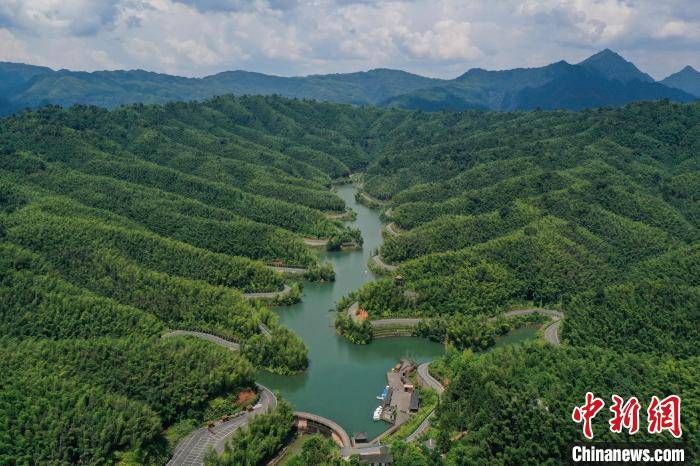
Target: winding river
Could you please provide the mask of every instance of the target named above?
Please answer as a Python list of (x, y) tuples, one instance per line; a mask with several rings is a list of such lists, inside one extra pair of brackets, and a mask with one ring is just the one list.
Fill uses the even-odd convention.
[(364, 241), (363, 251), (322, 253), (322, 259), (331, 262), (336, 272), (336, 281), (331, 284), (306, 283), (301, 303), (292, 306), (276, 308), (281, 324), (295, 331), (306, 343), (309, 353), (309, 368), (305, 373), (293, 376), (280, 376), (263, 372), (258, 375), (258, 381), (273, 390), (279, 391), (283, 398), (292, 402), (295, 410), (314, 413), (334, 420), (349, 433), (364, 431), (371, 439), (389, 427), (386, 423), (372, 421), (372, 414), (378, 403), (376, 397), (386, 384), (386, 371), (404, 357), (409, 357), (419, 363), (432, 360), (444, 353), (443, 345), (423, 339), (408, 337), (378, 339), (367, 345), (356, 345), (335, 334), (333, 326), (335, 305), (340, 298), (359, 288), (366, 282), (375, 278), (366, 265), (372, 251), (380, 245), (382, 223), (377, 212), (357, 203), (354, 197), (356, 190), (352, 185), (338, 186), (338, 194), (358, 215), (351, 225), (361, 230)]
[[(369, 438), (373, 438), (389, 427), (385, 422), (372, 422), (372, 414), (378, 403), (376, 397), (386, 384), (386, 371), (393, 366), (404, 356), (420, 363), (431, 361), (444, 353), (443, 345), (422, 338), (400, 337), (377, 339), (368, 345), (356, 345), (335, 334), (333, 326), (336, 303), (341, 298), (376, 277), (366, 267), (371, 254), (382, 242), (381, 231), (383, 225), (377, 212), (355, 201), (356, 189), (352, 184), (338, 187), (338, 194), (358, 215), (351, 225), (361, 230), (364, 241), (363, 251), (321, 253), (322, 259), (331, 262), (336, 272), (336, 281), (331, 284), (306, 283), (301, 303), (291, 306), (274, 308), (282, 324), (296, 332), (308, 346), (309, 367), (306, 372), (293, 376), (283, 376), (262, 372), (258, 373), (258, 381), (273, 390), (279, 391), (283, 398), (293, 403), (295, 410), (313, 413), (333, 420), (342, 426), (351, 436), (353, 432), (366, 432)], [(527, 326), (513, 331), (499, 340), (495, 347), (519, 343), (536, 335), (538, 326)]]

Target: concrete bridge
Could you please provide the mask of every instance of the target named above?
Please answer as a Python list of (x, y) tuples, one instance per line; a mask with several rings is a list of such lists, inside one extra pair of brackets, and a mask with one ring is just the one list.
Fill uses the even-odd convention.
[(295, 425), (298, 430), (310, 433), (321, 433), (329, 437), (342, 449), (351, 449), (353, 445), (349, 436), (345, 430), (338, 424), (331, 420), (318, 415), (304, 412), (294, 412), (295, 420)]

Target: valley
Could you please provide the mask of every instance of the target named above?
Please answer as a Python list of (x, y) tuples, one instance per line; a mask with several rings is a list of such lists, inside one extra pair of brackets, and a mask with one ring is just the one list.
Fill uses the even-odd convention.
[[(608, 398), (612, 391), (643, 397), (672, 392), (683, 398), (687, 451), (698, 452), (698, 337), (700, 208), (699, 203), (700, 104), (663, 101), (581, 111), (429, 112), (333, 104), (271, 96), (223, 96), (204, 101), (118, 107), (112, 110), (80, 105), (67, 109), (50, 106), (3, 119), (0, 125), (0, 363), (6, 387), (0, 407), (0, 462), (166, 464), (183, 438), (231, 414), (253, 409), (250, 420), (233, 422), (219, 457), (200, 452), (207, 465), (270, 461), (291, 436), (295, 410), (329, 418), (349, 432), (364, 431), (371, 438), (386, 427), (370, 419), (388, 370), (403, 357), (430, 364), (431, 374), (446, 390), (429, 423), (407, 443), (394, 437), (386, 443), (397, 463), (433, 464), (433, 455), (421, 443), (430, 438), (445, 462), (535, 463), (564, 460), (564, 447), (579, 437), (579, 427), (570, 421), (571, 408), (588, 389)], [(248, 404), (257, 382), (277, 392), (279, 400), (268, 415)], [(354, 302), (363, 319), (346, 314)], [(414, 336), (378, 337), (411, 332)]]

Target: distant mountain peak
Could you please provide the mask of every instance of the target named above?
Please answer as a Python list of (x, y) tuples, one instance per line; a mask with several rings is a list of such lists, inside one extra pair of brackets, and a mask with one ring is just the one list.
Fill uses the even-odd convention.
[(587, 60), (589, 60), (596, 57), (609, 57), (617, 59), (625, 60), (626, 61), (621, 55), (614, 51), (608, 48), (605, 48), (588, 58)]
[(581, 61), (579, 65), (596, 71), (608, 79), (615, 80), (625, 83), (635, 80), (646, 82), (654, 82), (653, 78), (647, 74), (641, 71), (632, 63), (627, 60), (619, 54), (607, 48)]
[(660, 82), (664, 84), (664, 85), (685, 91), (695, 96), (700, 97), (700, 73), (691, 66), (687, 65), (681, 70), (669, 76)]

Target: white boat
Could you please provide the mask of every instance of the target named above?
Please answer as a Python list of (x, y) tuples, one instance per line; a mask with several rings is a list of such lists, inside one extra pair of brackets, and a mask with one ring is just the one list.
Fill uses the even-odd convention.
[(381, 415), (383, 410), (381, 406), (380, 406), (376, 408), (373, 415), (373, 420), (377, 421), (380, 420)]

